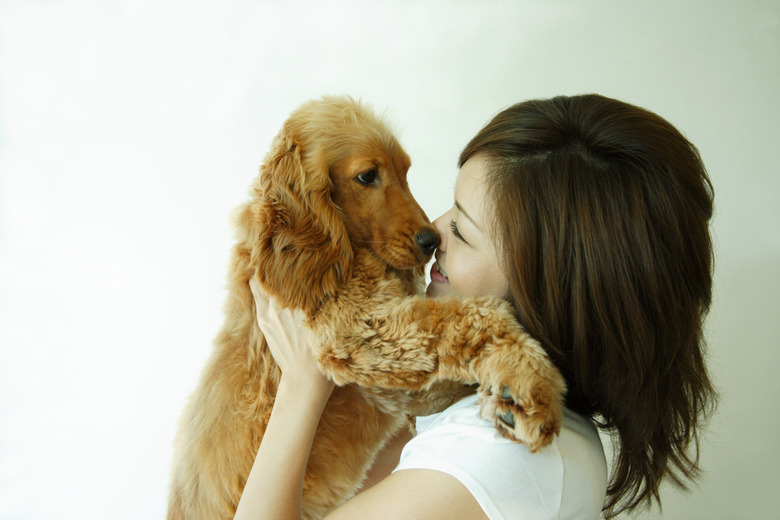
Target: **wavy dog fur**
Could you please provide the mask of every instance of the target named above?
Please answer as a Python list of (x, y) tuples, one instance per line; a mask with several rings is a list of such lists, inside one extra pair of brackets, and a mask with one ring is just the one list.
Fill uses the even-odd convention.
[(215, 348), (180, 422), (172, 471), (168, 519), (232, 519), (270, 415), (280, 374), (256, 322), (253, 297), (248, 282), (254, 276), (281, 305), (305, 310), (321, 367), (337, 384), (320, 421), (311, 452), (303, 490), (304, 519), (319, 519), (355, 493), (378, 452), (415, 415), (439, 411), (480, 384), (481, 412), (507, 437), (527, 444), (533, 452), (548, 444), (559, 431), (564, 382), (537, 342), (525, 334), (513, 318), (509, 304), (495, 298), (427, 300), (423, 293), (423, 269), (434, 247), (430, 222), (413, 198), (405, 181), (410, 159), (381, 120), (352, 98), (327, 97), (304, 104), (289, 117), (273, 144), (250, 191), (251, 200), (237, 211), (238, 240), (232, 255), (225, 323), (215, 342)]

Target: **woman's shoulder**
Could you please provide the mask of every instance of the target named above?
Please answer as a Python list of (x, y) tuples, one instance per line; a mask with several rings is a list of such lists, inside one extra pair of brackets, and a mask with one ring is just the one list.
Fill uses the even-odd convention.
[(504, 439), (491, 423), (479, 415), (479, 406), (476, 396), (468, 396), (442, 412), (417, 419), (417, 435), (405, 447), (396, 471), (407, 469), (431, 469), (450, 474), (466, 486), (490, 518), (538, 517), (543, 518), (555, 517), (566, 518), (564, 514), (576, 507), (580, 519), (583, 506), (595, 511), (593, 518), (598, 518), (606, 490), (606, 464), (602, 447), (596, 428), (590, 421), (566, 409), (561, 434), (545, 449), (533, 454), (524, 445)]
[[(446, 436), (449, 432), (456, 431), (460, 434), (469, 434), (491, 444), (505, 445), (518, 447), (523, 445), (507, 439), (501, 435), (491, 422), (482, 417), (479, 412), (480, 405), (476, 394), (472, 394), (459, 400), (441, 412), (416, 418), (417, 438), (422, 438), (429, 435)], [(567, 441), (577, 441), (585, 443), (601, 452), (601, 443), (597, 428), (592, 421), (564, 407), (563, 414), (562, 434)], [(530, 453), (525, 447), (521, 451)], [(560, 442), (561, 435), (555, 439)]]

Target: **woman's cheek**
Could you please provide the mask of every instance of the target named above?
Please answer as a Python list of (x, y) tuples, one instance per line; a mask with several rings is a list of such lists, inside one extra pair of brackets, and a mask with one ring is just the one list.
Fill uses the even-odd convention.
[(455, 272), (448, 272), (448, 273), (453, 294), (457, 296), (476, 296), (477, 285), (474, 280), (478, 277), (478, 272), (475, 271), (473, 263), (464, 264), (460, 264), (453, 266)]

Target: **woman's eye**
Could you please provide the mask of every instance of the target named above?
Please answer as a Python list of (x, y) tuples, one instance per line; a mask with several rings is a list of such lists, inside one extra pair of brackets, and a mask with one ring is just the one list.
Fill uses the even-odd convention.
[(459, 230), (455, 221), (451, 219), (450, 226), (451, 230), (454, 236), (459, 240), (467, 244), (469, 244), (461, 234)]
[(377, 177), (378, 173), (376, 169), (372, 169), (365, 172), (358, 174), (356, 178), (357, 181), (365, 185), (368, 185), (374, 183)]

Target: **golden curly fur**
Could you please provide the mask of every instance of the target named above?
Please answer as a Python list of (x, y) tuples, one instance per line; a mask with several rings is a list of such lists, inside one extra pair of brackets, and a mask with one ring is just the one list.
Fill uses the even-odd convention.
[(410, 159), (381, 120), (351, 98), (327, 97), (303, 105), (291, 115), (274, 141), (250, 193), (252, 199), (237, 212), (238, 243), (233, 250), (225, 324), (215, 343), (215, 349), (182, 419), (176, 443), (168, 519), (232, 519), (271, 412), (280, 374), (256, 322), (254, 302), (248, 283), (253, 276), (284, 306), (304, 309), (316, 339), (314, 345), (322, 370), (338, 383), (320, 421), (308, 465), (303, 493), (304, 519), (319, 518), (354, 494), (379, 450), (416, 414), (436, 412), (474, 389), (466, 385), (480, 384), (481, 411), (505, 436), (526, 443), (534, 451), (549, 443), (559, 430), (564, 381), (538, 344), (525, 334), (513, 318), (508, 304), (496, 298), (430, 300), (423, 295), (423, 268), (438, 241), (431, 224), (410, 193), (406, 180)]

